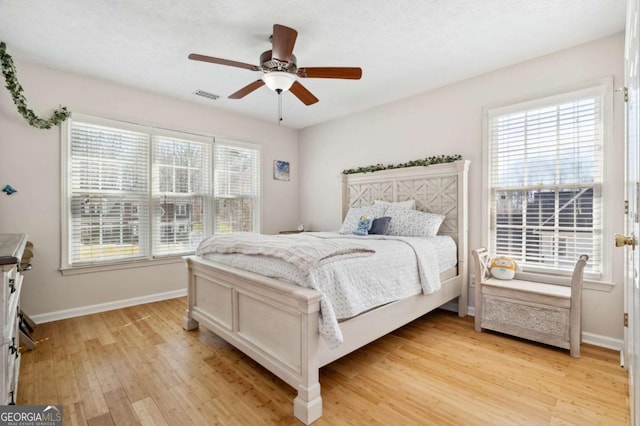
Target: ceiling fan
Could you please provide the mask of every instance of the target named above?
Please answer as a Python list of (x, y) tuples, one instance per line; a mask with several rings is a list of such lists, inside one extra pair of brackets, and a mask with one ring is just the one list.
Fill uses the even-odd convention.
[(362, 75), (361, 67), (308, 67), (298, 68), (293, 50), (297, 36), (297, 31), (286, 26), (275, 24), (273, 28), (273, 33), (271, 37), (272, 49), (262, 53), (260, 57), (260, 65), (255, 65), (193, 53), (189, 55), (189, 59), (247, 69), (253, 71), (260, 71), (264, 73), (262, 77), (237, 91), (229, 96), (230, 99), (240, 99), (265, 85), (279, 94), (288, 90), (306, 105), (312, 105), (319, 100), (299, 82), (296, 77), (307, 78), (360, 79)]

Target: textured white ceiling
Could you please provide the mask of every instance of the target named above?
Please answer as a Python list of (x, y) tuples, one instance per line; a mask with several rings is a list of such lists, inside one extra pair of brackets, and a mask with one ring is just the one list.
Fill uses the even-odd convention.
[[(283, 126), (302, 128), (406, 97), (499, 68), (615, 33), (624, 30), (626, 0), (215, 0), (0, 0), (0, 41), (6, 42), (9, 53), (19, 60), (45, 64), (50, 67), (89, 75), (274, 122), (277, 118), (277, 95), (264, 87), (239, 100), (230, 100), (227, 96), (258, 78), (260, 74), (243, 69), (187, 60), (190, 52), (254, 64), (259, 64), (259, 55), (270, 48), (269, 36), (275, 22), (298, 30), (298, 37), (294, 50), (299, 67), (332, 66), (360, 66), (363, 70), (362, 80), (304, 79), (300, 81), (321, 101), (307, 107), (290, 93), (283, 94)], [(193, 95), (198, 88), (221, 96), (213, 101)]]

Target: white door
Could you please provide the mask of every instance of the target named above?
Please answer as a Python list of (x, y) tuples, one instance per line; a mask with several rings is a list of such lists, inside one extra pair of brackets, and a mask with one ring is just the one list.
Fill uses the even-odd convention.
[[(628, 211), (625, 230), (627, 238), (626, 243), (634, 244), (640, 234), (638, 215), (640, 208), (638, 204), (638, 193), (640, 182), (640, 118), (639, 77), (638, 72), (640, 49), (639, 38), (639, 26), (640, 0), (628, 0), (625, 54), (625, 84), (627, 88), (626, 119), (626, 198), (628, 202)], [(629, 383), (631, 416), (632, 424), (640, 426), (640, 359), (638, 354), (640, 342), (640, 285), (639, 281), (640, 257), (637, 250), (633, 247), (626, 247), (625, 299), (625, 310), (628, 315), (628, 326), (625, 330), (625, 366), (629, 371)]]

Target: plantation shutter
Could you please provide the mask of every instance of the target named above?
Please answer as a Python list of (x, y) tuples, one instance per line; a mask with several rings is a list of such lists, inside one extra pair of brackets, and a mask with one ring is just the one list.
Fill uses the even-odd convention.
[(257, 147), (236, 144), (225, 141), (216, 141), (214, 148), (214, 208), (215, 212), (214, 233), (243, 232), (260, 232), (260, 151)]
[(211, 140), (196, 141), (159, 134), (153, 134), (153, 145), (152, 175), (153, 179), (153, 256), (163, 256), (190, 253), (194, 252), (201, 239), (211, 232), (210, 186), (211, 176)]
[(70, 123), (70, 151), (68, 180), (67, 184), (70, 204), (68, 257), (70, 265), (79, 265), (108, 260), (132, 259), (147, 256), (148, 222), (148, 176), (149, 136), (143, 133), (76, 121)]
[(519, 260), (525, 270), (545, 272), (571, 271), (580, 254), (589, 254), (588, 271), (595, 275), (602, 273), (602, 205), (601, 201), (603, 150), (603, 88), (593, 88), (537, 101), (488, 111), (489, 175), (491, 192), (490, 243), (493, 252)]

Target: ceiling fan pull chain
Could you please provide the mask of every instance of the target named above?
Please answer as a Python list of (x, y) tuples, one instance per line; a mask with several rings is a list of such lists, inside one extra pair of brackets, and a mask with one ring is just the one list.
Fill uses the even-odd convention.
[(282, 89), (278, 89), (276, 90), (278, 97), (278, 125), (280, 125), (283, 119), (282, 116), (282, 98), (281, 93), (282, 95)]

